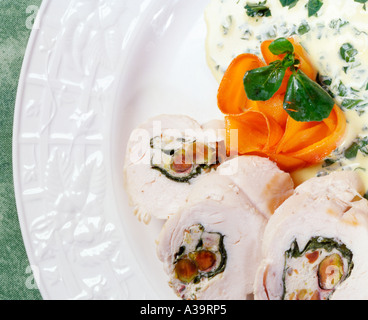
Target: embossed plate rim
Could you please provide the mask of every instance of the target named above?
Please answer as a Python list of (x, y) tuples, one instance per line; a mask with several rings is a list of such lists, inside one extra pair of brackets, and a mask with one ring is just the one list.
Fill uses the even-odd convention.
[[(26, 206), (23, 199), (24, 186), (22, 185), (22, 181), (20, 163), (21, 152), (24, 148), (20, 141), (21, 137), (21, 133), (25, 133), (22, 130), (22, 123), (21, 114), (26, 110), (27, 99), (23, 98), (29, 84), (27, 80), (31, 67), (37, 64), (39, 57), (35, 58), (35, 54), (40, 53), (40, 48), (36, 48), (38, 38), (41, 37), (42, 23), (45, 18), (50, 20), (51, 10), (59, 7), (61, 2), (44, 0), (39, 10), (38, 17), (41, 26), (40, 29), (35, 28), (31, 33), (24, 58), (17, 91), (13, 125), (13, 175), (16, 204), (18, 211), (18, 217), (27, 254), (39, 291), (44, 299), (88, 299), (89, 295), (75, 295), (75, 292), (80, 288), (75, 288), (73, 296), (70, 289), (77, 284), (66, 284), (61, 276), (60, 283), (52, 292), (50, 284), (53, 280), (47, 278), (39, 266), (40, 260), (39, 254), (35, 254), (34, 236), (30, 234), (31, 224), (36, 221), (27, 221), (26, 212)], [(138, 292), (136, 282), (140, 283), (137, 274), (139, 274), (139, 266), (136, 266), (130, 255), (129, 268), (119, 270), (116, 272), (122, 272), (127, 274), (126, 280), (121, 281), (123, 287), (112, 293), (111, 297), (107, 296), (106, 298), (114, 298), (122, 296), (128, 298), (141, 298), (145, 296), (152, 297), (152, 290), (148, 285), (143, 283), (146, 287), (147, 293), (142, 293)], [(68, 0), (61, 5), (66, 11), (59, 15), (51, 18), (59, 19), (61, 26), (57, 26), (56, 30), (53, 29), (54, 26), (52, 22), (52, 31), (45, 29), (50, 32), (56, 38), (51, 40), (58, 40), (58, 36), (62, 30), (63, 24), (62, 19), (68, 11), (70, 5), (73, 5), (79, 1)], [(105, 5), (111, 3), (106, 0), (98, 0), (99, 10)], [(135, 2), (127, 0), (123, 3), (117, 3), (126, 6), (133, 7)], [(121, 247), (121, 252), (131, 250), (123, 243), (118, 243)], [(128, 9), (128, 18), (129, 28), (133, 18), (134, 18)], [(41, 65), (44, 70), (48, 70), (49, 65), (43, 61)], [(146, 0), (144, 5), (149, 6), (152, 0)], [(88, 1), (80, 1), (79, 4), (89, 5)], [(51, 259), (57, 265), (57, 255)], [(104, 147), (103, 141), (100, 146), (100, 152)], [(35, 92), (32, 97), (40, 98)], [(120, 225), (113, 225), (111, 226), (119, 229)], [(133, 32), (127, 28), (124, 32)], [(98, 128), (103, 132), (103, 125)], [(50, 40), (50, 36), (46, 35), (47, 40)], [(34, 155), (28, 154), (31, 158)], [(42, 213), (46, 216), (46, 211)], [(130, 269), (135, 269), (132, 273)], [(123, 238), (118, 240), (122, 242)], [(43, 104), (44, 100), (40, 99)], [(74, 274), (69, 277), (73, 278)], [(47, 196), (43, 196), (43, 200)], [(47, 230), (52, 232), (55, 230)], [(51, 248), (56, 250), (59, 248)], [(120, 286), (120, 283), (115, 286)]]
[[(19, 144), (18, 146), (20, 120), (21, 104), (23, 97), (22, 95), (25, 88), (26, 69), (28, 68), (31, 58), (31, 56), (37, 35), (37, 29), (32, 29), (29, 38), (22, 64), (21, 72), (19, 78), (17, 91), (14, 110), (13, 125), (12, 153), (13, 179), (15, 198), (16, 205), (18, 213), (18, 218), (21, 229), (24, 244), (27, 256), (39, 290), (44, 299), (49, 299), (47, 292), (41, 282), (41, 280), (38, 276), (38, 272), (35, 268), (36, 264), (36, 260), (32, 251), (29, 233), (25, 231), (27, 230), (25, 218), (23, 214), (24, 210), (22, 201), (18, 195), (21, 193), (20, 180), (18, 173), (19, 163), (18, 159), (19, 149)], [(37, 19), (43, 15), (47, 8), (48, 4), (47, 0), (43, 0), (37, 14)]]
[[(32, 236), (29, 233), (29, 218), (25, 216), (25, 211), (24, 204), (22, 200), (22, 189), (20, 163), (20, 158), (21, 144), (20, 139), (21, 115), (25, 108), (23, 93), (26, 88), (27, 77), (32, 56), (38, 50), (35, 50), (39, 30), (33, 30), (31, 34), (24, 59), (18, 88), (14, 118), (13, 137), (13, 159), (14, 183), (19, 219), (26, 249), (31, 266), (34, 267), (34, 273), (37, 284), (44, 299), (65, 298), (69, 299), (77, 298), (81, 299), (85, 298), (89, 298), (89, 295), (77, 295), (75, 289), (74, 291), (67, 287), (70, 283), (66, 284), (58, 278), (58, 286), (56, 291), (50, 291), (49, 284), (52, 279), (44, 277), (44, 270), (37, 270), (40, 257), (39, 251), (35, 256), (34, 247)], [(158, 280), (146, 281), (143, 279), (148, 277), (147, 273), (141, 271), (144, 269), (136, 260), (136, 253), (131, 247), (127, 248), (126, 237), (125, 237), (117, 244), (121, 246), (120, 251), (127, 251), (128, 270), (127, 275), (130, 279), (124, 277), (118, 278), (122, 283), (122, 296), (129, 298), (158, 298), (159, 292), (155, 286)], [(115, 190), (111, 190), (114, 185), (111, 176), (114, 172), (112, 166), (110, 157), (112, 156), (110, 153), (112, 148), (110, 139), (111, 135), (110, 128), (103, 128), (103, 138), (100, 147), (102, 152), (107, 151), (107, 155), (103, 157), (107, 174), (108, 184), (108, 200), (113, 200), (117, 197)], [(164, 5), (164, 0), (148, 0), (138, 3), (133, 0), (123, 0), (126, 2), (122, 2), (111, 0), (97, 0), (93, 1), (99, 5), (116, 3), (125, 5), (130, 7), (135, 3), (135, 12), (148, 12), (150, 13), (165, 12), (158, 9)], [(138, 27), (141, 27), (142, 17), (132, 16), (133, 12), (128, 13), (134, 23), (129, 25), (128, 36), (122, 40), (127, 40), (126, 45), (134, 40), (134, 35), (139, 32)], [(43, 17), (48, 13), (48, 9), (53, 8), (58, 2), (51, 0), (44, 0), (39, 12), (39, 17)], [(68, 8), (71, 3), (90, 4), (85, 0), (67, 0), (64, 8)], [(115, 225), (117, 232), (124, 231), (124, 226), (113, 217), (113, 222), (120, 225)], [(123, 64), (128, 54), (127, 49), (119, 59), (119, 63), (118, 70)], [(172, 13), (170, 10), (174, 8), (180, 1), (171, 1), (168, 14)], [(105, 207), (113, 211), (117, 209), (118, 205), (113, 203)], [(159, 283), (165, 288), (161, 293), (166, 291), (167, 283)], [(115, 293), (110, 291), (105, 294), (117, 297)], [(100, 292), (91, 292), (91, 295), (96, 294), (98, 299)], [(103, 283), (96, 288), (103, 291)], [(194, 0), (187, 6), (197, 4)], [(118, 272), (127, 272), (122, 267)], [(115, 103), (115, 97), (111, 97), (112, 103)], [(113, 107), (109, 112), (114, 112), (115, 105)], [(171, 295), (166, 296), (166, 294), (162, 296), (171, 298)], [(161, 21), (155, 21), (155, 23), (164, 23)], [(171, 15), (165, 18), (171, 19)], [(44, 70), (44, 64), (42, 64), (42, 70)], [(154, 26), (161, 28), (157, 24)], [(48, 155), (46, 161), (50, 159)], [(115, 290), (119, 285), (115, 285)], [(107, 12), (101, 12), (102, 15)], [(107, 117), (112, 116), (109, 113)], [(72, 282), (73, 279), (67, 279)], [(116, 90), (111, 93), (115, 94)], [(52, 276), (48, 273), (47, 276)], [(121, 61), (123, 62), (120, 66)]]

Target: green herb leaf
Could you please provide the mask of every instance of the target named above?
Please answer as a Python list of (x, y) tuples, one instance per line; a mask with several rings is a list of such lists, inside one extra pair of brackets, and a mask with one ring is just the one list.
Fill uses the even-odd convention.
[(323, 4), (324, 3), (320, 0), (309, 0), (307, 5), (308, 13), (308, 17), (310, 17), (317, 14), (317, 13), (321, 8)]
[(368, 143), (368, 137), (364, 137), (362, 138), (358, 137), (344, 152), (344, 156), (348, 159), (352, 159), (356, 157), (359, 150), (360, 151), (364, 154), (367, 155), (368, 155), (368, 149), (367, 151)]
[(334, 101), (330, 95), (318, 84), (310, 79), (300, 70), (296, 71), (296, 66), (301, 63), (295, 59), (294, 48), (291, 42), (284, 38), (279, 38), (270, 44), (270, 51), (275, 55), (286, 54), (283, 60), (277, 60), (271, 63), (267, 66), (251, 70), (246, 73), (243, 80), (244, 84), (244, 88), (248, 98), (255, 101), (266, 101), (272, 98), (279, 89), (285, 76), (286, 71), (288, 68), (292, 71), (292, 75), (289, 80), (284, 101), (284, 109), (294, 120), (304, 122), (317, 121), (321, 121), (329, 116), (334, 105)]
[(248, 3), (248, 1), (245, 7), (243, 7), (247, 10), (246, 12), (249, 17), (267, 17), (271, 16), (271, 12), (269, 8), (270, 7), (265, 6), (267, 0), (262, 2), (256, 3)]
[(342, 97), (347, 95), (348, 90), (346, 86), (344, 85), (342, 81), (340, 81), (338, 88), (338, 95)]
[(330, 28), (334, 29), (339, 30), (343, 27), (349, 24), (349, 22), (345, 20), (343, 20), (340, 18), (338, 19), (332, 20), (329, 25)]
[(368, 200), (368, 190), (364, 195), (363, 197)]
[(298, 31), (299, 35), (303, 35), (309, 32), (310, 31), (310, 27), (308, 23), (304, 21), (305, 22), (302, 22), (298, 29)]
[(318, 75), (320, 76), (318, 77), (320, 82), (324, 85), (328, 86), (332, 84), (332, 78), (331, 78), (327, 76)]
[(297, 73), (294, 71), (289, 80), (284, 101), (284, 108), (286, 111), (294, 120), (302, 122), (321, 121), (329, 116), (334, 105), (334, 101), (328, 93), (322, 89), (323, 88), (313, 81), (300, 70)]
[(283, 66), (281, 61), (279, 60), (267, 66), (251, 70), (246, 73), (244, 77), (244, 86), (247, 96), (250, 100), (261, 101), (266, 101), (272, 98), (272, 97), (277, 91), (280, 87), (282, 83), (287, 68)]
[(322, 167), (324, 168), (329, 167), (336, 163), (336, 160), (330, 158), (326, 158), (323, 163)]
[(233, 17), (230, 15), (228, 15), (225, 20), (225, 21), (222, 25), (223, 35), (227, 35), (233, 24)]
[(359, 144), (356, 142), (354, 142), (345, 150), (344, 155), (347, 159), (352, 159), (356, 157), (359, 150)]
[(333, 98), (335, 97), (335, 94), (331, 91), (330, 87), (332, 83), (332, 79), (330, 77), (321, 75), (318, 75), (317, 79), (317, 83)]
[(368, 0), (353, 0), (356, 2), (364, 4), (363, 7), (364, 10), (366, 10), (366, 4)]
[(342, 45), (340, 49), (340, 56), (347, 62), (353, 62), (355, 61), (355, 57), (358, 53), (358, 52), (350, 43), (346, 43)]
[(269, 50), (275, 55), (279, 55), (289, 53), (294, 53), (294, 49), (293, 45), (290, 41), (285, 38), (279, 38), (275, 40), (269, 45)]
[(360, 99), (344, 99), (341, 104), (342, 107), (348, 109), (352, 109), (357, 106), (362, 102), (364, 101)]
[(280, 2), (284, 8), (285, 7), (288, 6), (289, 8), (290, 9), (294, 7), (297, 3), (300, 0), (280, 0)]
[(282, 61), (282, 65), (287, 68), (290, 67), (292, 67), (298, 64), (300, 64), (300, 62), (299, 60), (295, 60), (295, 56), (293, 54), (289, 53), (284, 57), (284, 59)]

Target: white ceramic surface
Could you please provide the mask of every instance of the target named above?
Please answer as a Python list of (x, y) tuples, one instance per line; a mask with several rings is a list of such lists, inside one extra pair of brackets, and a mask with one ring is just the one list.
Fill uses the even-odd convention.
[(32, 31), (20, 79), (15, 112), (13, 149), (14, 181), (19, 218), (26, 248), (43, 299), (175, 299), (156, 255), (155, 241), (163, 221), (152, 221), (148, 226), (138, 222), (128, 204), (122, 181), (122, 169), (127, 139), (132, 129), (150, 116), (166, 113), (182, 113), (192, 116), (201, 122), (220, 116), (216, 106), (217, 84), (210, 73), (205, 60), (205, 44), (206, 26), (202, 15), (208, 0), (44, 0), (39, 13), (39, 28)]

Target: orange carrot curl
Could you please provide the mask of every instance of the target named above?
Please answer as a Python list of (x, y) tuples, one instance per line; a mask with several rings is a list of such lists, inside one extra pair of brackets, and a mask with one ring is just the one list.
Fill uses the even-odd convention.
[[(232, 61), (224, 75), (219, 87), (217, 96), (219, 109), (225, 116), (225, 124), (227, 137), (229, 141), (232, 130), (237, 130), (238, 136), (238, 144), (236, 153), (240, 155), (251, 154), (267, 157), (276, 162), (281, 169), (289, 172), (321, 162), (336, 148), (343, 137), (346, 129), (346, 120), (343, 111), (335, 104), (328, 118), (318, 122), (299, 122), (291, 118), (285, 110), (283, 104), (287, 85), (292, 71), (287, 70), (281, 86), (272, 98), (266, 101), (255, 101), (248, 99), (244, 87), (243, 78), (248, 71), (265, 66), (282, 57), (274, 55), (267, 49), (272, 41), (262, 42), (261, 49), (264, 61), (254, 54), (241, 54)], [(295, 58), (300, 61), (299, 67), (311, 80), (316, 81), (317, 72), (312, 65), (305, 51), (301, 45), (292, 38), (288, 40), (294, 45)], [(227, 141), (227, 152), (234, 154), (231, 144)]]

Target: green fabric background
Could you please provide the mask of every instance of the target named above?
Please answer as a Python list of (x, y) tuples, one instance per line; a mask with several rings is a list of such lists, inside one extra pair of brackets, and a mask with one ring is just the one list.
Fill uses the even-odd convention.
[(19, 224), (15, 202), (12, 171), (12, 130), (15, 100), (20, 72), (25, 51), (31, 30), (27, 28), (26, 21), (30, 14), (26, 12), (29, 5), (40, 6), (42, 0), (0, 0), (0, 7), (0, 300), (38, 300), (42, 298), (34, 282), (33, 276), (30, 272), (29, 264), (24, 246)]

